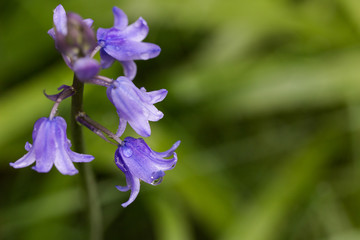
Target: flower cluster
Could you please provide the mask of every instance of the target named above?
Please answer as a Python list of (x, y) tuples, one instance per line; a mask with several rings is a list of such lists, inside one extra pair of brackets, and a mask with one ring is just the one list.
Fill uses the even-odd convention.
[[(55, 8), (53, 17), (54, 27), (47, 32), (55, 42), (55, 47), (59, 51), (68, 67), (73, 71), (75, 76), (73, 86), (62, 85), (59, 89), (60, 93), (53, 95), (44, 94), (51, 100), (55, 102), (49, 117), (43, 117), (36, 121), (32, 135), (33, 143), (26, 143), (25, 148), (29, 153), (10, 165), (15, 168), (23, 168), (35, 163), (34, 170), (42, 173), (49, 172), (53, 165), (64, 175), (73, 175), (79, 172), (72, 162), (90, 162), (95, 158), (91, 155), (73, 152), (70, 148), (71, 144), (66, 135), (67, 124), (63, 118), (57, 115), (57, 108), (63, 100), (74, 95), (77, 91), (75, 82), (96, 84), (107, 88), (107, 97), (115, 107), (119, 118), (119, 124), (116, 135), (87, 116), (83, 111), (74, 116), (77, 122), (88, 128), (101, 137), (110, 142), (104, 134), (116, 142), (115, 164), (125, 175), (127, 186), (117, 186), (118, 190), (123, 191), (131, 190), (130, 199), (121, 206), (126, 207), (136, 199), (140, 189), (140, 180), (153, 185), (159, 184), (165, 174), (164, 171), (174, 168), (178, 158), (175, 152), (181, 141), (176, 142), (170, 149), (164, 152), (155, 152), (148, 146), (142, 138), (126, 137), (123, 141), (119, 138), (123, 135), (128, 122), (136, 133), (143, 137), (148, 137), (152, 134), (149, 121), (159, 121), (164, 115), (153, 105), (163, 100), (167, 94), (166, 89), (147, 92), (145, 88), (137, 88), (133, 81), (137, 70), (135, 60), (147, 60), (158, 56), (161, 50), (156, 44), (143, 42), (149, 31), (146, 21), (142, 18), (129, 25), (127, 16), (122, 10), (116, 7), (113, 8), (114, 24), (112, 28), (98, 28), (96, 35), (92, 27), (93, 19), (84, 19), (74, 13), (66, 12), (61, 4)], [(114, 80), (98, 74), (102, 69), (110, 67), (114, 61), (119, 61), (123, 67), (123, 75)], [(100, 52), (100, 63), (93, 57)]]

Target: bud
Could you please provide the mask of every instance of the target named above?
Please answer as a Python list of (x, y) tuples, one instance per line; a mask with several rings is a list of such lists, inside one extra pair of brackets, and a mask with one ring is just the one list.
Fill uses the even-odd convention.
[(56, 45), (59, 51), (63, 53), (71, 59), (77, 59), (89, 55), (96, 46), (96, 42), (95, 35), (91, 27), (86, 24), (80, 16), (74, 13), (68, 13), (66, 18), (67, 22), (67, 34), (63, 35), (62, 33), (55, 30)]
[(94, 32), (92, 28), (92, 20), (88, 19), (84, 20), (82, 17), (77, 14), (69, 12), (70, 13), (66, 13), (62, 5), (59, 5), (54, 11), (54, 28), (50, 29), (48, 33), (55, 41), (55, 45), (59, 52), (64, 56), (68, 57), (70, 60), (72, 62), (82, 57), (89, 56), (96, 46), (97, 44)]

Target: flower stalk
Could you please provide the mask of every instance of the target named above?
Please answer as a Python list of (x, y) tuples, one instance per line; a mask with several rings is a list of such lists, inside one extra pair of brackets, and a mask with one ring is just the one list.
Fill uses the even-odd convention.
[[(80, 174), (82, 178), (82, 183), (84, 191), (84, 194), (87, 200), (87, 207), (89, 223), (89, 233), (90, 235), (88, 239), (95, 240), (101, 240), (103, 231), (102, 226), (102, 220), (101, 205), (98, 196), (97, 188), (94, 173), (92, 169), (91, 165), (86, 164), (82, 164), (81, 166)], [(81, 125), (78, 124), (76, 118), (79, 113), (83, 112), (83, 100), (84, 84), (77, 79), (76, 75), (74, 75), (72, 88), (75, 90), (75, 93), (72, 97), (71, 108), (71, 120), (72, 138), (73, 146), (74, 150), (80, 153), (84, 153), (84, 145), (82, 129)]]
[[(99, 136), (106, 141), (113, 144), (117, 146), (122, 144), (123, 143), (121, 139), (109, 130), (100, 124), (89, 117), (85, 112), (80, 112), (76, 118), (76, 119), (79, 123), (86, 127), (93, 132)], [(105, 137), (103, 133), (105, 133), (109, 138), (113, 139), (116, 143), (114, 143), (109, 140)]]

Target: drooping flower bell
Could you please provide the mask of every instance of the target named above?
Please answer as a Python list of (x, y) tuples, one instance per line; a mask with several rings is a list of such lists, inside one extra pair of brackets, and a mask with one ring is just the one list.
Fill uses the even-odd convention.
[(119, 127), (116, 135), (121, 136), (125, 130), (127, 121), (133, 129), (140, 135), (144, 137), (147, 137), (151, 135), (151, 131), (149, 121), (158, 121), (163, 117), (163, 113), (156, 108), (154, 104), (161, 101), (166, 97), (167, 93), (166, 89), (157, 90), (157, 91), (146, 92), (145, 88), (138, 89), (131, 80), (125, 77), (120, 77), (107, 88), (107, 95), (109, 99), (116, 108), (119, 118)]
[(97, 75), (100, 69), (100, 64), (90, 55), (97, 45), (94, 32), (91, 26), (92, 26), (93, 20), (89, 19), (83, 19), (78, 15), (74, 13), (67, 13), (61, 4), (55, 8), (53, 17), (54, 27), (47, 32), (54, 39), (57, 50), (61, 53), (63, 58), (66, 63), (75, 73), (80, 80), (87, 80)]
[(32, 135), (33, 140), (33, 144), (26, 142), (25, 149), (29, 152), (15, 162), (9, 165), (15, 168), (21, 168), (26, 167), (36, 162), (35, 166), (32, 167), (35, 171), (43, 173), (49, 172), (53, 165), (59, 170), (59, 172), (65, 175), (73, 175), (79, 173), (72, 162), (90, 162), (95, 158), (90, 155), (77, 153), (70, 150), (71, 145), (66, 135), (66, 130), (67, 126), (65, 120), (61, 117), (58, 116), (51, 119), (44, 117), (36, 121)]
[[(178, 141), (168, 150), (164, 152), (155, 152), (147, 145), (143, 139), (137, 139), (130, 137), (126, 137), (123, 142), (123, 144), (119, 146), (115, 153), (115, 162), (119, 169), (125, 174), (127, 186), (116, 186), (118, 190), (125, 192), (126, 191), (131, 190), (130, 199), (121, 206), (126, 207), (135, 200), (140, 190), (140, 180), (141, 180), (149, 184), (156, 185), (160, 184), (164, 175), (165, 175), (164, 171), (173, 169), (175, 167), (177, 160), (177, 156), (175, 152), (181, 141)], [(172, 155), (174, 156), (170, 159), (164, 159)]]
[(147, 36), (149, 29), (145, 20), (141, 17), (134, 23), (128, 26), (128, 19), (125, 13), (120, 9), (116, 7), (113, 7), (114, 21), (114, 26), (108, 29), (100, 28), (97, 31), (97, 37), (98, 43), (102, 48), (100, 52), (102, 68), (106, 68), (111, 66), (114, 60), (118, 60), (123, 66), (124, 70), (124, 75), (132, 81), (136, 74), (136, 65), (133, 60), (145, 60), (156, 57), (158, 56), (161, 50), (159, 46), (155, 44), (144, 42), (141, 41)]

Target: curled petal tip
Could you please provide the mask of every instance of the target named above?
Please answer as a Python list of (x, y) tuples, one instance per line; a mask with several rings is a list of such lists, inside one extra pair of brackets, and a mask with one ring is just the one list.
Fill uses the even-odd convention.
[(130, 190), (131, 189), (127, 186), (124, 186), (116, 185), (116, 187), (119, 191), (124, 192), (126, 192)]
[(176, 149), (177, 149), (181, 142), (181, 140), (178, 140), (178, 141), (174, 143), (173, 148)]
[(55, 101), (59, 100), (57, 99), (63, 100), (69, 97), (70, 97), (75, 94), (75, 91), (73, 87), (72, 86), (64, 85), (63, 85), (58, 88), (59, 92), (61, 89), (61, 92), (57, 94), (52, 95), (48, 95), (45, 91), (46, 90), (43, 90), (43, 94), (50, 100)]
[(115, 6), (114, 6), (112, 10), (114, 15), (114, 27), (121, 29), (124, 29), (128, 24), (128, 20), (127, 16), (124, 11), (119, 8)]
[(140, 23), (147, 26), (147, 22), (141, 17), (140, 16), (138, 20), (139, 22)]

